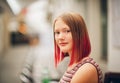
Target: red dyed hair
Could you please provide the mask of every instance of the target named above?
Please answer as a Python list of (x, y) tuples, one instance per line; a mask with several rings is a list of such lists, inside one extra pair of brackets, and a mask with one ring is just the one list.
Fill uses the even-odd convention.
[[(66, 23), (68, 25), (71, 31), (72, 36), (73, 40), (72, 56), (70, 57), (70, 61), (69, 65), (71, 65), (75, 62), (79, 62), (80, 61), (85, 57), (89, 56), (89, 55), (91, 51), (91, 46), (88, 33), (86, 25), (82, 17), (83, 16), (78, 15), (80, 14), (74, 13), (65, 13), (59, 16), (59, 17), (55, 19), (53, 26), (54, 28), (55, 26), (55, 24), (58, 19), (59, 21), (59, 18), (63, 20), (65, 24)], [(61, 51), (57, 44), (56, 43), (55, 38), (54, 36), (54, 40), (55, 56), (55, 66), (57, 66), (59, 62), (63, 60), (65, 56), (69, 55), (62, 52)]]

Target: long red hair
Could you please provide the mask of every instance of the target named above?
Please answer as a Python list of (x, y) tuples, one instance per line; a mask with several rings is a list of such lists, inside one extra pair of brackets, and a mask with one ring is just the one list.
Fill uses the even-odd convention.
[[(59, 16), (59, 17), (55, 19), (53, 26), (54, 29), (55, 25), (55, 24), (58, 19), (59, 21), (59, 18), (63, 20), (64, 22), (65, 23), (69, 26), (72, 34), (73, 41), (72, 56), (70, 57), (70, 61), (69, 65), (71, 65), (75, 62), (79, 62), (81, 60), (85, 57), (89, 56), (89, 55), (91, 51), (91, 46), (88, 33), (86, 25), (81, 15), (76, 13), (65, 13)], [(54, 38), (54, 46), (55, 50), (54, 53), (55, 51), (54, 57), (55, 55), (55, 66), (57, 66), (59, 62), (63, 60), (67, 55), (68, 57), (68, 54), (66, 53), (61, 52), (61, 51), (57, 44), (56, 45), (55, 36)]]

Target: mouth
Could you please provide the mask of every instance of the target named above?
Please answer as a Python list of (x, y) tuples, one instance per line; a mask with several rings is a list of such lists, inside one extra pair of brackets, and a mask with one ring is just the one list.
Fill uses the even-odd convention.
[(66, 43), (59, 43), (60, 46), (64, 46), (68, 44)]

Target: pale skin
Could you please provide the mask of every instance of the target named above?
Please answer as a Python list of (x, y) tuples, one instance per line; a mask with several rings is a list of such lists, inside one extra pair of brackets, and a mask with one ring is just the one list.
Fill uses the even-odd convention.
[(84, 64), (82, 67), (80, 67), (73, 77), (71, 81), (71, 83), (98, 83), (98, 80), (96, 68), (91, 64), (89, 63)]
[[(55, 40), (57, 44), (62, 52), (67, 53), (68, 53), (70, 57), (71, 55), (73, 43), (72, 36), (69, 26), (65, 24), (62, 20), (62, 19), (59, 18), (55, 23), (55, 31), (54, 29), (55, 35)], [(92, 64), (88, 63), (85, 64), (79, 68), (77, 72), (76, 72), (71, 80), (71, 83), (98, 83), (98, 78), (96, 69)], [(78, 62), (76, 63), (72, 64), (74, 65), (69, 66), (67, 70), (71, 70), (74, 66), (78, 64)]]

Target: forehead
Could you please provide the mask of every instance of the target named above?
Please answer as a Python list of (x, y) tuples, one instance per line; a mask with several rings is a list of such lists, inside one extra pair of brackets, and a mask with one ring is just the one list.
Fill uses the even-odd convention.
[(69, 29), (69, 26), (61, 19), (57, 19), (55, 23), (55, 29)]

